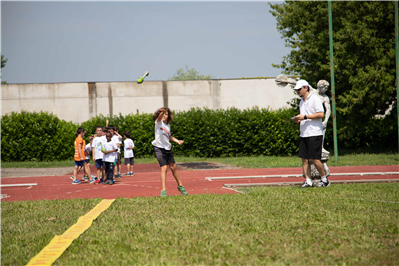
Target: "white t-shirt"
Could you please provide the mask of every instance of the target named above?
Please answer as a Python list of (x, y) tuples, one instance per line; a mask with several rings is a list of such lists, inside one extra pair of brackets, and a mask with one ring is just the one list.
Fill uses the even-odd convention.
[[(111, 142), (112, 140), (115, 144), (119, 144), (120, 146), (121, 143), (118, 136), (117, 135), (113, 135), (111, 139)], [(120, 153), (120, 148), (116, 148), (118, 149), (118, 153)]]
[(165, 124), (162, 120), (159, 122), (158, 123), (156, 119), (155, 124), (155, 139), (152, 143), (152, 145), (157, 146), (155, 147), (162, 148), (167, 150), (171, 150), (171, 144), (169, 140), (169, 138), (171, 135), (170, 125), (169, 124)]
[(101, 143), (103, 147), (106, 142), (106, 139), (105, 142), (103, 137), (97, 137), (93, 139), (92, 147), (93, 147), (95, 152), (94, 153), (95, 158), (93, 158), (97, 160), (99, 159), (103, 159), (104, 155), (102, 151), (101, 152), (101, 147), (100, 143)]
[[(316, 95), (310, 93), (306, 99), (301, 99), (300, 104), (300, 114), (305, 115), (309, 115), (322, 112), (324, 113), (323, 105), (321, 99)], [(300, 121), (300, 137), (305, 137), (318, 136), (323, 135), (322, 118), (317, 119), (308, 119)]]
[(88, 153), (88, 155), (86, 155), (86, 160), (90, 160), (90, 155), (92, 151), (92, 147), (90, 143), (86, 145), (86, 149)]
[(126, 148), (133, 147), (134, 147), (134, 143), (132, 139), (125, 139), (124, 142), (124, 158), (130, 158), (134, 157), (133, 149), (128, 149)]
[[(104, 154), (104, 159), (102, 159), (106, 162), (115, 162), (115, 157), (116, 159), (117, 152), (110, 152), (112, 153)], [(112, 141), (105, 143), (104, 147), (106, 151), (117, 149), (117, 148), (116, 144)]]

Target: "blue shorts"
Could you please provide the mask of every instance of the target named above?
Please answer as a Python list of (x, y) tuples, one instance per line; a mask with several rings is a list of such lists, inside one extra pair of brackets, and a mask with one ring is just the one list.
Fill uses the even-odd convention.
[(102, 159), (98, 159), (96, 160), (95, 161), (95, 167), (98, 169), (104, 167), (104, 163)]
[(83, 167), (84, 163), (84, 161), (76, 161), (75, 159), (75, 166), (79, 166)]
[(90, 159), (87, 159), (83, 161), (86, 162), (84, 163), (90, 164)]

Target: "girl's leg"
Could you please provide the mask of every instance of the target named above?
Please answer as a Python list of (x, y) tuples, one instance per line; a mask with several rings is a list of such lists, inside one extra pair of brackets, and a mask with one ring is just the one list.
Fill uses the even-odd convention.
[(174, 163), (170, 163), (169, 166), (175, 179), (178, 184), (178, 186), (182, 186), (182, 184), (179, 174), (177, 170), (176, 164)]
[(161, 190), (166, 190), (166, 177), (167, 169), (167, 165), (165, 165), (161, 167)]

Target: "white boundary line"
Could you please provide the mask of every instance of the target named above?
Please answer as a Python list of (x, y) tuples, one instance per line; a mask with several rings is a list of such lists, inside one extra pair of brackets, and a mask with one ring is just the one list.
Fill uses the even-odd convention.
[(10, 184), (0, 185), (0, 187), (15, 187), (30, 186), (37, 186), (37, 183), (28, 183), (24, 184)]
[[(272, 186), (285, 186), (300, 185), (304, 183), (302, 182), (288, 182), (282, 181), (284, 182), (266, 183), (249, 183), (229, 184), (224, 184), (224, 187), (230, 188), (235, 187), (251, 187)], [(362, 180), (331, 180), (329, 181), (333, 184), (338, 184), (357, 183), (370, 183), (395, 182), (399, 182), (399, 179), (364, 179)]]
[[(217, 177), (204, 177), (209, 181), (215, 180), (236, 179), (243, 179), (264, 178), (271, 178), (278, 177), (282, 178), (293, 177), (301, 177), (304, 175), (300, 174), (291, 174), (287, 175), (267, 175), (247, 176), (237, 176)], [(363, 173), (335, 173), (329, 175), (331, 176), (357, 176), (378, 175), (399, 175), (399, 172), (367, 172)]]
[(245, 193), (236, 189), (225, 187), (221, 187), (224, 189), (230, 190), (234, 191), (238, 193), (245, 194)]

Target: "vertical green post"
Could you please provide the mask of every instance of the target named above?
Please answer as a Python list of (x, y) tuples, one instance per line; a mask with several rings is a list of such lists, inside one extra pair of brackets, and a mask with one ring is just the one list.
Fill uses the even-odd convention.
[(339, 161), (338, 160), (338, 153), (337, 132), (336, 114), (335, 93), (335, 85), (334, 72), (333, 51), (333, 37), (332, 20), (331, 1), (328, 1), (329, 26), (329, 33), (330, 53), (330, 62), (331, 74), (332, 104), (332, 110), (333, 124), (334, 144), (334, 148), (335, 162)]
[(398, 129), (398, 150), (399, 148), (399, 37), (398, 26), (399, 28), (398, 22), (399, 24), (398, 17), (398, 3), (399, 2), (395, 1), (395, 40), (396, 60), (396, 79), (397, 99), (397, 103)]

